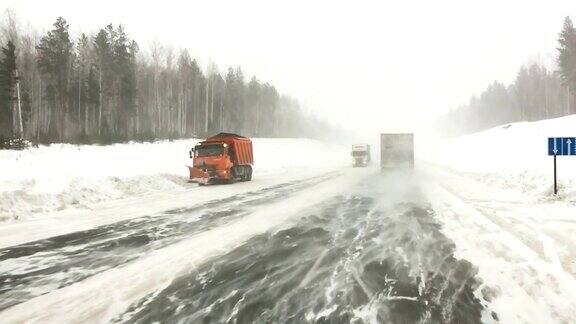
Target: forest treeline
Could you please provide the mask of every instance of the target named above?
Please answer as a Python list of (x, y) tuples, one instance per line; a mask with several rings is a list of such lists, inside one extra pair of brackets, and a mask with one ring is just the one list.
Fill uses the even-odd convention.
[(439, 130), (443, 135), (452, 136), (475, 132), (496, 126), (519, 121), (533, 121), (558, 117), (572, 114), (576, 114), (576, 31), (570, 17), (565, 17), (563, 28), (559, 34), (556, 62), (557, 66), (552, 70), (548, 69), (540, 64), (533, 64), (521, 67), (513, 83), (508, 86), (496, 81), (478, 96), (472, 97), (469, 103), (451, 111), (441, 117), (437, 125)]
[(71, 35), (69, 25), (63, 17), (58, 18), (48, 32), (42, 35), (32, 32), (23, 33), (13, 12), (8, 10), (0, 27), (0, 138), (22, 138), (41, 143), (63, 142), (74, 143), (106, 143), (133, 140), (148, 140), (189, 137), (201, 137), (221, 131), (234, 132), (249, 136), (266, 137), (317, 137), (331, 127), (302, 110), (296, 100), (279, 93), (275, 87), (254, 77), (247, 81), (240, 67), (229, 68), (222, 74), (213, 63), (203, 70), (185, 48), (177, 52), (154, 41), (145, 55), (135, 40), (131, 39), (123, 26), (107, 25), (94, 34)]

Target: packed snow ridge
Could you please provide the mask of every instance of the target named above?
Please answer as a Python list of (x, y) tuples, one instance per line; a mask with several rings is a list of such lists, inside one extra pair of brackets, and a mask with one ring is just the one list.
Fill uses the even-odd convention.
[[(118, 144), (105, 146), (87, 145), (54, 144), (20, 151), (12, 150), (0, 150), (0, 221), (25, 219), (64, 209), (90, 209), (92, 204), (118, 199), (144, 195), (153, 192), (175, 192), (188, 190), (196, 185), (188, 183), (189, 149), (200, 140), (194, 139), (148, 143), (138, 143)], [(323, 169), (345, 165), (349, 162), (347, 147), (306, 139), (254, 139), (255, 163), (255, 176), (264, 176), (274, 173), (298, 172), (299, 168)]]
[(530, 195), (539, 201), (554, 200), (564, 200), (572, 203), (576, 201), (576, 156), (560, 156), (557, 161), (559, 190), (558, 196), (553, 196), (553, 158), (547, 155), (548, 137), (576, 137), (576, 114), (565, 117), (534, 122), (521, 122), (500, 126), (484, 131), (464, 136), (439, 140), (421, 140), (417, 145), (416, 153), (420, 159), (436, 165), (446, 167), (456, 172), (464, 173), (490, 185), (520, 191)]

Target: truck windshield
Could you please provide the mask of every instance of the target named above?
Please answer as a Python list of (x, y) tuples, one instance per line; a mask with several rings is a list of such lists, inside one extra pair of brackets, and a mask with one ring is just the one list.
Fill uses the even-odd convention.
[(196, 146), (195, 150), (196, 154), (197, 157), (214, 156), (222, 155), (224, 153), (224, 149), (223, 145), (219, 144), (217, 145), (206, 145)]
[(352, 156), (357, 157), (361, 156), (365, 156), (366, 155), (366, 151), (352, 151)]

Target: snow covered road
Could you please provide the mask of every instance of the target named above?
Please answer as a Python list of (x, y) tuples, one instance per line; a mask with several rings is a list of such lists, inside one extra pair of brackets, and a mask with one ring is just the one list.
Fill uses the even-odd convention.
[[(239, 197), (230, 197), (224, 201), (216, 201), (206, 204), (206, 211), (195, 217), (192, 209), (177, 209), (159, 216), (161, 225), (171, 225), (163, 228), (176, 234), (188, 231), (186, 239), (179, 241), (168, 235), (164, 236), (171, 244), (159, 249), (154, 249), (156, 243), (162, 245), (163, 239), (155, 239), (158, 234), (143, 227), (145, 239), (125, 240), (126, 245), (114, 250), (118, 243), (115, 232), (97, 228), (92, 239), (88, 236), (87, 241), (82, 234), (76, 239), (82, 244), (93, 248), (104, 247), (105, 254), (113, 254), (108, 258), (108, 262), (118, 262), (115, 253), (128, 249), (137, 253), (142, 246), (149, 249), (144, 257), (134, 260), (123, 266), (96, 274), (83, 272), (88, 278), (62, 288), (48, 285), (44, 287), (48, 293), (9, 308), (0, 314), (11, 322), (60, 320), (76, 322), (90, 320), (100, 321), (116, 308), (131, 301), (142, 294), (151, 292), (170, 282), (175, 275), (210, 256), (277, 225), (324, 198), (339, 192), (362, 177), (361, 170), (346, 176), (332, 173), (302, 181), (275, 186)], [(0, 265), (9, 272), (15, 264), (22, 272), (32, 266), (32, 272), (20, 274), (25, 289), (27, 280), (34, 279), (37, 270), (31, 262), (39, 259), (26, 255), (26, 251), (46, 247), (55, 254), (55, 260), (63, 259), (61, 263), (67, 265), (66, 246), (59, 247), (56, 241), (55, 252), (50, 248), (54, 241), (50, 239), (2, 250), (2, 255), (7, 258)], [(10, 296), (12, 278), (2, 278), (2, 296)], [(48, 282), (61, 278), (52, 274), (52, 269), (42, 269), (48, 276)], [(122, 235), (124, 229), (132, 233), (132, 228), (129, 223), (117, 228)], [(87, 254), (81, 253), (72, 257), (80, 260), (91, 259)], [(59, 275), (69, 272), (70, 267), (58, 271)], [(148, 224), (154, 228), (160, 225), (154, 220)], [(98, 253), (94, 261), (101, 260), (102, 253)], [(75, 234), (65, 236), (74, 242)], [(201, 189), (208, 190), (221, 186), (211, 186)], [(132, 258), (131, 253), (125, 253), (125, 258)], [(205, 227), (191, 225), (199, 222)], [(34, 293), (34, 285), (27, 291)], [(40, 268), (52, 265), (43, 263)], [(87, 265), (85, 269), (90, 270), (93, 266)], [(214, 210), (224, 211), (219, 215)], [(19, 251), (25, 255), (20, 256)]]
[[(479, 322), (482, 316), (492, 316), (475, 294), (479, 282), (473, 265), (466, 261), (454, 259), (454, 244), (443, 235), (426, 198), (410, 175), (382, 176), (374, 169), (345, 169), (206, 202), (199, 206), (173, 208), (163, 212), (10, 247), (0, 250), (0, 292), (3, 298), (1, 316), (9, 322), (125, 322), (158, 320), (194, 322), (201, 319), (240, 322), (286, 320), (316, 322), (330, 319), (343, 322), (356, 319), (368, 322), (391, 320), (397, 322), (418, 320)], [(220, 186), (210, 186), (201, 190), (211, 190)]]
[(335, 196), (313, 206), (296, 219), (281, 227), (253, 237), (239, 246), (176, 278), (170, 285), (139, 300), (124, 313), (115, 317), (114, 322), (148, 323), (157, 321), (182, 322), (231, 322), (235, 323), (312, 322), (347, 323), (351, 322), (394, 323), (434, 322), (476, 323), (481, 321), (483, 305), (473, 294), (477, 285), (476, 272), (471, 263), (453, 258), (454, 246), (441, 232), (418, 187), (411, 183), (389, 186), (402, 178), (372, 176)]
[(413, 174), (402, 173), (382, 174), (375, 168), (357, 169), (346, 167), (329, 170), (303, 169), (296, 175), (263, 176), (250, 183), (192, 188), (179, 193), (155, 193), (102, 204), (96, 211), (80, 211), (79, 217), (71, 218), (68, 211), (3, 225), (0, 230), (0, 316), (5, 323), (168, 322), (334, 322), (395, 323), (434, 322), (570, 323), (576, 316), (576, 272), (573, 235), (576, 231), (572, 205), (565, 202), (542, 201), (511, 190), (498, 190), (465, 175), (427, 164), (420, 164)]

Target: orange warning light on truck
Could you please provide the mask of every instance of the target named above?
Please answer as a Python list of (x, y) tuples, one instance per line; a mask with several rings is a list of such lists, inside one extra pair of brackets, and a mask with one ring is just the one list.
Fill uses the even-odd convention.
[(190, 157), (192, 160), (192, 166), (188, 166), (191, 182), (196, 182), (200, 184), (217, 183), (232, 183), (238, 181), (250, 181), (252, 177), (253, 155), (253, 151), (252, 142), (249, 138), (234, 134), (228, 133), (220, 133), (201, 142), (190, 150)]

